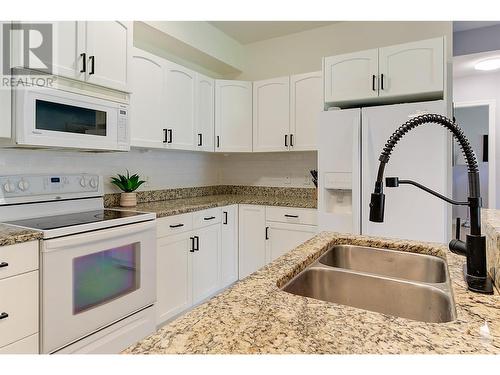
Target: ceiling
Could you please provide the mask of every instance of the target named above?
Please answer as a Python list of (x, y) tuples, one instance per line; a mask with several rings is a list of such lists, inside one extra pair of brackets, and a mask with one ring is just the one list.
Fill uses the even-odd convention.
[(453, 24), (453, 32), (457, 32), (475, 29), (492, 26), (500, 24), (500, 21), (454, 21)]
[(478, 62), (482, 60), (493, 58), (500, 58), (500, 51), (490, 51), (486, 52), (453, 57), (453, 77), (460, 77), (474, 75), (481, 75), (495, 73), (499, 73), (500, 70), (488, 71), (479, 71), (474, 69), (474, 65)]
[(229, 36), (242, 44), (246, 44), (282, 36), (329, 25), (339, 21), (210, 21), (209, 23), (216, 27)]

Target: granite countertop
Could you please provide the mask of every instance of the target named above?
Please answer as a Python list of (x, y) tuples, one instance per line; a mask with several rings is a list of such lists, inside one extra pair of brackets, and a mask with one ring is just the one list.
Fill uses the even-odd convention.
[(0, 246), (4, 246), (41, 239), (43, 236), (42, 232), (20, 227), (18, 227), (0, 223)]
[[(449, 252), (444, 245), (398, 240), (394, 240), (327, 232), (323, 232), (228, 289), (165, 326), (152, 335), (127, 349), (124, 353), (145, 354), (182, 353), (363, 353), (381, 354), (386, 353), (500, 353), (500, 297), (497, 291), (493, 296), (477, 294), (467, 291), (462, 274), (462, 266), (465, 259)], [(447, 258), (456, 305), (457, 320), (447, 323), (427, 323), (405, 319), (294, 295), (281, 291), (278, 286), (282, 286), (335, 243), (351, 243), (374, 246), (384, 246), (399, 250), (431, 254)], [(479, 330), (486, 322), (489, 327), (491, 339), (481, 338)]]
[(235, 204), (249, 204), (275, 206), (293, 207), (302, 208), (317, 208), (317, 201), (308, 197), (286, 197), (259, 195), (225, 194), (220, 195), (211, 195), (177, 199), (173, 199), (140, 203), (132, 210), (150, 212), (155, 212), (158, 218), (192, 212), (210, 208), (219, 207)]

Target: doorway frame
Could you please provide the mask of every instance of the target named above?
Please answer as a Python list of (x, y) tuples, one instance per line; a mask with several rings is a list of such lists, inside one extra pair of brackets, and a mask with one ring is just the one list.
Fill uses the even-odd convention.
[(482, 106), (488, 106), (488, 120), (489, 124), (488, 129), (488, 175), (488, 208), (496, 209), (496, 134), (495, 130), (496, 102), (495, 100), (478, 100), (474, 101), (454, 102), (454, 108), (462, 108)]

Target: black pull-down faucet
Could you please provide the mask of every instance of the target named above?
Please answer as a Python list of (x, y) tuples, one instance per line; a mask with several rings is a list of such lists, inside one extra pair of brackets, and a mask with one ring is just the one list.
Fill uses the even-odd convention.
[(383, 177), (385, 167), (396, 144), (406, 133), (420, 125), (431, 123), (441, 125), (451, 132), (458, 142), (463, 153), (468, 167), (468, 184), (469, 196), (467, 202), (457, 202), (442, 195), (414, 181), (408, 180), (401, 180), (397, 177), (386, 177), (386, 187), (396, 187), (402, 184), (411, 184), (451, 204), (460, 205), (465, 205), (469, 206), (471, 225), (465, 243), (459, 239), (459, 227), (457, 231), (457, 238), (450, 241), (449, 248), (454, 253), (465, 256), (467, 260), (464, 266), (464, 274), (468, 289), (475, 292), (489, 294), (493, 293), (492, 281), (487, 271), (486, 260), (486, 238), (481, 233), (480, 209), (481, 205), (479, 174), (477, 160), (468, 140), (460, 127), (447, 117), (435, 114), (424, 114), (411, 119), (399, 127), (388, 140), (379, 158), (380, 163), (374, 191), (371, 195), (369, 220), (373, 222), (384, 222), (384, 216), (385, 196), (383, 192)]

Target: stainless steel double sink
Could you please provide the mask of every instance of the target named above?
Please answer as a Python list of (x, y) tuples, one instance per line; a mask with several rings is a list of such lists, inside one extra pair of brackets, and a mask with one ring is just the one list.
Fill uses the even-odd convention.
[(349, 245), (335, 245), (316, 261), (287, 283), (282, 289), (287, 292), (298, 295), (372, 311), (419, 321), (439, 323), (456, 320), (456, 311), (447, 264), (443, 259), (435, 256), (378, 248)]

